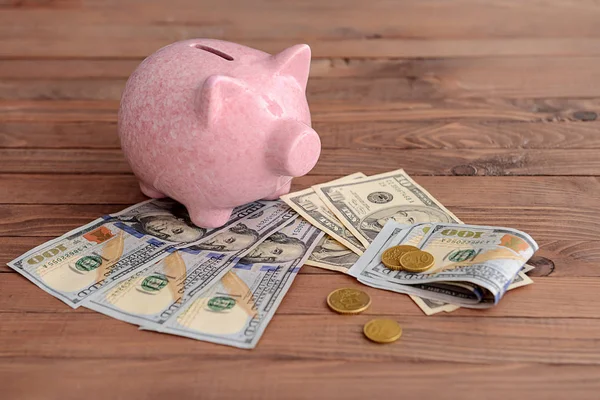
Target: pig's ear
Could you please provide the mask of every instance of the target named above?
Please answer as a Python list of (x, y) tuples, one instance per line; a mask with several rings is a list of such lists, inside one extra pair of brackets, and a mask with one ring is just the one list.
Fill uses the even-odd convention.
[(231, 99), (247, 91), (247, 89), (243, 82), (227, 76), (221, 75), (212, 75), (206, 79), (202, 86), (198, 90), (196, 94), (195, 103), (196, 109), (200, 115), (202, 121), (209, 125), (213, 124), (220, 116)]
[(296, 80), (303, 90), (306, 90), (307, 83), (309, 75), (311, 56), (311, 50), (309, 46), (305, 44), (299, 44), (286, 49), (280, 53), (273, 56), (276, 67), (277, 73), (281, 75), (291, 76)]

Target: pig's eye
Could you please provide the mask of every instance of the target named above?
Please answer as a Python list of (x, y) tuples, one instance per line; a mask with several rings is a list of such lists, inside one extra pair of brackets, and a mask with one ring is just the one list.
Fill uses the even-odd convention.
[(216, 55), (224, 59), (229, 61), (233, 61), (234, 59), (233, 57), (225, 53), (211, 47), (199, 44), (195, 44), (197, 45), (192, 46), (198, 49), (206, 51)]

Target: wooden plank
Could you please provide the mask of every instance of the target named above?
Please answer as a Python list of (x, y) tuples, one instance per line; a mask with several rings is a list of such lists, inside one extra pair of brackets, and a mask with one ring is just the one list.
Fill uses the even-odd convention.
[(120, 205), (58, 205), (48, 204), (46, 205), (0, 205), (0, 237), (5, 236), (59, 236), (79, 226), (82, 226), (104, 215), (115, 213), (122, 210), (127, 207)]
[(54, 204), (133, 204), (147, 199), (140, 191), (134, 175), (96, 175), (92, 177), (84, 175), (39, 175), (15, 174), (13, 175), (0, 175), (0, 203)]
[[(440, 1), (425, 3), (414, 1), (399, 3), (381, 0), (371, 3), (334, 1), (325, 5), (308, 2), (298, 5), (264, 2), (249, 4), (239, 1), (225, 5), (215, 0), (199, 8), (188, 0), (176, 2), (167, 13), (161, 5), (121, 4), (117, 7), (74, 9), (60, 11), (39, 9), (21, 10), (5, 9), (0, 18), (1, 54), (5, 56), (88, 56), (93, 57), (144, 56), (170, 42), (184, 38), (207, 37), (236, 40), (273, 52), (300, 40), (314, 43), (314, 54), (329, 56), (397, 56), (408, 53), (415, 56), (533, 54), (598, 54), (597, 36), (599, 8), (593, 1), (575, 4), (554, 0), (530, 4), (521, 2), (490, 4), (475, 0), (448, 3)], [(561, 32), (564, 38), (557, 38), (556, 32)]]
[[(575, 3), (552, 0), (524, 3), (516, 0), (483, 2), (479, 0), (463, 0), (450, 3), (442, 1), (422, 2), (411, 0), (400, 3), (375, 0), (368, 4), (355, 0), (334, 0), (324, 3), (309, 1), (303, 3), (258, 1), (249, 4), (241, 0), (229, 1), (225, 4), (216, 0), (206, 0), (200, 10), (192, 0), (174, 0), (167, 12), (160, 1), (117, 1), (84, 3), (79, 7), (57, 13), (50, 9), (30, 9), (28, 13), (7, 9), (1, 21), (11, 27), (47, 26), (61, 28), (56, 34), (63, 34), (65, 27), (89, 26), (86, 35), (96, 31), (91, 28), (113, 24), (117, 27), (131, 27), (128, 31), (106, 32), (107, 39), (126, 33), (134, 40), (145, 34), (153, 33), (153, 39), (178, 28), (180, 34), (197, 32), (209, 37), (284, 38), (301, 38), (303, 33), (312, 39), (326, 39), (396, 37), (421, 39), (442, 38), (464, 38), (557, 37), (556, 31), (565, 37), (594, 37), (599, 31), (596, 23), (600, 16), (600, 7), (592, 0), (579, 1)], [(137, 34), (132, 27), (140, 27), (154, 28)], [(271, 26), (266, 26), (261, 22), (269, 21)]]
[[(399, 101), (409, 99), (488, 97), (517, 98), (572, 97), (594, 97), (598, 95), (596, 88), (588, 83), (600, 79), (600, 57), (541, 57), (491, 58), (469, 59), (365, 60), (347, 59), (313, 60), (313, 67), (307, 90), (309, 98), (314, 101), (325, 101), (343, 99), (347, 101)], [(30, 60), (7, 60), (0, 69), (0, 99), (42, 100), (46, 99), (71, 100), (119, 100), (127, 78), (135, 66), (130, 60), (44, 60), (37, 62)], [(40, 73), (46, 63), (49, 70)], [(100, 70), (106, 64), (108, 71)]]
[[(523, 122), (528, 121), (550, 122), (561, 121), (583, 121), (596, 120), (600, 111), (597, 99), (522, 99), (476, 98), (456, 99), (449, 98), (437, 100), (412, 100), (389, 102), (374, 104), (370, 102), (355, 103), (342, 100), (321, 102), (310, 101), (313, 122), (353, 122), (376, 121), (461, 121), (470, 120)], [(26, 106), (20, 109), (22, 113), (15, 116), (15, 121), (25, 117), (29, 118), (39, 115), (45, 119), (46, 115), (30, 112)], [(62, 118), (79, 118), (78, 114), (73, 115), (69, 112), (65, 112)], [(4, 117), (0, 113), (0, 122)]]
[[(175, 357), (159, 359), (146, 349), (142, 353), (127, 359), (78, 359), (68, 356), (46, 359), (30, 356), (14, 358), (0, 363), (0, 372), (4, 378), (3, 391), (10, 398), (71, 400), (84, 397), (113, 398), (117, 387), (120, 398), (152, 398), (158, 394), (170, 398), (189, 398), (198, 396), (199, 389), (189, 382), (202, 382), (201, 397), (209, 399), (280, 399), (283, 392), (286, 399), (338, 398), (362, 400), (378, 393), (382, 395), (401, 392), (403, 398), (421, 398), (425, 392), (442, 400), (456, 398), (456, 390), (460, 391), (461, 400), (481, 399), (483, 392), (488, 400), (503, 400), (507, 398), (542, 398), (547, 400), (582, 399), (593, 399), (600, 387), (597, 377), (600, 372), (600, 367), (592, 366), (521, 363), (489, 364), (485, 363), (463, 364), (447, 360), (442, 363), (411, 360), (405, 363), (364, 361), (349, 363), (333, 361), (272, 358), (266, 359), (256, 350), (249, 352), (232, 349), (227, 358), (208, 360), (203, 356), (194, 357), (181, 353)], [(231, 383), (232, 371), (244, 371), (235, 375), (235, 384)]]
[[(368, 38), (333, 40), (310, 40), (306, 37), (288, 40), (235, 38), (231, 37), (223, 38), (216, 35), (203, 35), (199, 29), (165, 29), (164, 38), (154, 39), (149, 36), (133, 40), (114, 37), (110, 40), (85, 38), (88, 36), (95, 36), (108, 31), (105, 27), (98, 28), (90, 35), (69, 36), (68, 42), (64, 37), (68, 35), (66, 31), (60, 35), (52, 34), (57, 28), (53, 27), (47, 31), (51, 34), (41, 37), (3, 38), (0, 50), (0, 58), (129, 58), (144, 58), (172, 42), (200, 37), (208, 37), (224, 39), (274, 54), (290, 46), (304, 42), (310, 42), (313, 56), (317, 58), (424, 58), (465, 57), (566, 56), (600, 56), (600, 39), (595, 38), (491, 39), (447, 39), (428, 40), (395, 38), (391, 39)], [(80, 33), (86, 27), (70, 27)], [(22, 31), (24, 36), (31, 36), (26, 31)], [(123, 31), (130, 31), (130, 27), (126, 27)], [(94, 46), (89, 45), (90, 41), (94, 41)], [(135, 27), (140, 31), (148, 30)], [(116, 31), (112, 26), (110, 32)]]
[[(493, 148), (546, 149), (558, 148), (569, 149), (585, 149), (600, 148), (600, 120), (595, 121), (559, 122), (550, 123), (522, 122), (515, 123), (474, 121), (436, 122), (376, 122), (340, 123), (316, 122), (313, 127), (320, 135), (323, 148), (358, 148), (419, 149), (489, 149)], [(14, 122), (12, 123), (0, 123), (0, 148), (45, 148), (118, 149), (120, 145), (115, 122), (76, 122), (72, 123)]]
[(119, 103), (115, 101), (93, 101), (95, 102), (76, 101), (0, 101), (0, 122), (26, 121), (65, 122), (116, 122)]
[[(465, 222), (478, 225), (511, 226), (526, 231), (537, 240), (558, 241), (573, 239), (584, 241), (600, 240), (600, 233), (597, 227), (600, 223), (600, 215), (595, 212), (596, 208), (582, 206), (574, 208), (570, 205), (558, 204), (554, 206), (463, 206), (453, 206), (451, 210)], [(82, 226), (104, 215), (118, 212), (128, 206), (121, 204), (83, 204), (59, 204), (27, 205), (23, 204), (7, 205), (0, 204), (0, 237), (36, 237), (59, 236), (77, 227)], [(558, 189), (547, 191), (550, 196)]]
[(488, 176), (521, 175), (600, 175), (600, 161), (597, 150), (540, 150), (464, 149), (408, 149), (402, 150), (382, 148), (384, 149), (323, 149), (319, 162), (311, 173), (318, 175), (322, 174), (333, 175), (347, 175), (359, 170), (368, 175), (372, 175), (400, 168), (404, 168), (410, 175), (473, 175)]
[[(355, 361), (392, 361), (397, 362), (424, 361), (476, 363), (526, 362), (581, 365), (600, 365), (600, 354), (597, 333), (600, 328), (600, 318), (571, 318), (578, 315), (574, 312), (570, 318), (529, 318), (465, 316), (444, 315), (439, 317), (413, 316), (392, 316), (403, 326), (403, 335), (399, 343), (388, 346), (378, 346), (363, 337), (363, 326), (373, 315), (357, 315), (349, 318), (329, 312), (321, 315), (291, 315), (275, 314), (258, 347), (253, 353), (260, 357), (285, 359)], [(0, 347), (0, 357), (11, 358), (34, 354), (36, 358), (56, 358), (115, 359), (136, 358), (150, 350), (151, 358), (198, 357), (207, 360), (239, 354), (239, 350), (179, 337), (140, 331), (136, 327), (96, 313), (72, 312), (60, 313), (29, 312), (25, 313), (1, 313), (0, 339), (9, 345)], [(326, 307), (321, 297), (322, 307)], [(409, 298), (401, 298), (408, 303)], [(90, 338), (95, 341), (90, 346)]]
[[(593, 300), (600, 287), (600, 277), (571, 278), (567, 277), (535, 277), (533, 285), (508, 293), (497, 306), (488, 310), (474, 310), (464, 309), (448, 314), (442, 318), (455, 318), (472, 317), (486, 319), (494, 317), (535, 318), (600, 318), (600, 310)], [(326, 306), (324, 301), (329, 293), (336, 288), (345, 286), (358, 287), (370, 294), (373, 306), (360, 315), (373, 317), (384, 315), (399, 318), (406, 316), (423, 316), (422, 312), (407, 296), (393, 292), (365, 287), (351, 277), (334, 273), (325, 275), (310, 274), (299, 276), (277, 312), (277, 316), (316, 315), (331, 316), (332, 312)], [(69, 313), (96, 313), (89, 309), (74, 310), (45, 292), (41, 290), (17, 273), (2, 274), (5, 296), (0, 297), (0, 313), (54, 313), (58, 314)]]
[(0, 123), (0, 148), (108, 148), (113, 149), (121, 147), (117, 133), (117, 122), (86, 122), (64, 123), (24, 122), (26, 123)]
[[(417, 182), (423, 186), (435, 197), (447, 207), (483, 207), (482, 205), (497, 207), (556, 207), (560, 206), (584, 209), (597, 207), (597, 202), (600, 195), (600, 181), (598, 177), (518, 177), (514, 176), (498, 177), (475, 177), (463, 176), (441, 177), (424, 176), (415, 178)], [(130, 205), (146, 199), (138, 189), (134, 175), (52, 175), (0, 174), (0, 204), (117, 204)], [(308, 175), (293, 180), (292, 191), (299, 190), (315, 184), (326, 182), (340, 177), (339, 175), (323, 176)]]
[(0, 4), (0, 9), (9, 9), (13, 8), (21, 10), (21, 9), (25, 9), (29, 10), (34, 9), (55, 9), (76, 8), (81, 5), (81, 0), (3, 0)]
[[(129, 205), (148, 199), (140, 192), (136, 177), (132, 175), (43, 175), (21, 174), (0, 174), (0, 204), (112, 204)], [(333, 180), (336, 176), (311, 176), (295, 179), (293, 183), (293, 190), (299, 190), (308, 186)]]
[[(559, 121), (585, 121), (596, 120), (600, 111), (600, 98), (562, 99), (536, 99), (467, 98), (463, 99), (412, 100), (378, 103), (367, 102), (325, 101), (321, 102), (315, 101), (310, 102), (313, 122), (338, 122), (409, 121), (517, 121), (521, 122), (532, 121), (554, 122)], [(48, 123), (87, 122), (117, 122), (118, 101), (14, 101), (0, 100), (0, 123), (13, 122), (43, 122)]]
[(313, 127), (320, 133), (323, 147), (328, 148), (359, 148), (432, 149), (507, 148), (527, 148), (531, 149), (546, 148), (595, 148), (600, 145), (600, 137), (597, 133), (600, 129), (600, 121), (539, 123), (512, 123), (469, 121), (458, 121), (454, 122), (408, 122), (316, 123)]
[[(319, 78), (362, 78), (371, 80), (385, 78), (403, 78), (414, 84), (422, 81), (439, 85), (441, 89), (451, 89), (449, 86), (473, 86), (453, 89), (472, 90), (483, 90), (482, 85), (489, 87), (509, 87), (521, 91), (534, 87), (543, 90), (542, 84), (552, 86), (556, 90), (572, 90), (577, 87), (586, 90), (583, 86), (585, 81), (596, 76), (600, 57), (569, 57), (551, 56), (542, 58), (524, 56), (507, 58), (490, 56), (470, 59), (454, 58), (438, 58), (434, 59), (416, 58), (380, 58), (372, 59), (350, 58), (313, 58), (311, 62), (310, 79), (325, 83)], [(99, 80), (110, 81), (126, 80), (144, 58), (130, 59), (81, 59), (4, 59), (0, 65), (0, 81), (21, 81), (40, 80), (64, 83), (68, 80), (87, 81)], [(456, 81), (454, 85), (449, 84), (450, 79)], [(566, 82), (571, 88), (563, 88)]]
[[(383, 148), (379, 149), (323, 149), (318, 163), (311, 173), (315, 175), (347, 175), (360, 170), (367, 175), (371, 175), (397, 169), (404, 168), (410, 175), (470, 175), (491, 176), (514, 175), (600, 175), (600, 160), (597, 149), (522, 149), (518, 150), (494, 149), (405, 149), (401, 151), (397, 149)], [(76, 173), (99, 174), (130, 174), (131, 170), (120, 149), (0, 149), (0, 173), (48, 173), (65, 174)]]
[(519, 122), (515, 123), (472, 121), (434, 122), (381, 122), (335, 123), (319, 122), (312, 125), (321, 136), (323, 148), (363, 148), (414, 149), (432, 149), (525, 148), (529, 149), (554, 148), (596, 148), (600, 146), (600, 137), (597, 133), (600, 129), (600, 121), (539, 123), (533, 122)]
[(71, 173), (93, 174), (100, 173), (131, 173), (131, 169), (125, 160), (121, 151), (116, 149), (71, 149), (67, 150), (59, 149), (48, 150), (44, 149), (6, 149), (0, 151), (0, 158), (2, 162), (0, 166), (0, 172), (19, 173), (62, 173), (66, 172)]
[(143, 60), (143, 58), (135, 59), (4, 59), (0, 65), (0, 79), (5, 80), (27, 80), (36, 79), (40, 80), (95, 79), (127, 79), (134, 70)]

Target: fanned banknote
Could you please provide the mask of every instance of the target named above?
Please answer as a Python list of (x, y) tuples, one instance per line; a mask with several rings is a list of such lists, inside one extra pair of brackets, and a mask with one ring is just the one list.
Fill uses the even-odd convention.
[[(285, 202), (303, 217), (315, 226), (325, 232), (344, 246), (359, 255), (363, 253), (365, 249), (362, 243), (358, 240), (323, 202), (311, 187), (301, 191), (281, 196), (281, 200)], [(330, 182), (330, 184), (359, 180), (367, 176), (359, 172)]]
[(439, 222), (443, 223), (460, 222), (458, 218), (448, 210), (423, 188), (417, 184), (402, 170), (399, 170), (352, 181), (332, 182), (313, 186), (315, 193), (322, 199), (325, 204), (365, 247), (371, 243), (388, 220), (392, 219), (401, 224), (409, 224), (431, 222)]
[[(58, 238), (34, 248), (20, 257), (7, 264), (45, 291), (75, 308), (79, 306), (90, 296), (103, 287), (124, 278), (145, 264), (160, 260), (169, 254), (167, 250), (196, 241), (211, 234), (214, 230), (207, 230), (193, 225), (184, 207), (173, 200), (148, 200), (117, 213), (100, 218), (84, 226), (71, 231)], [(265, 207), (269, 202), (254, 202), (234, 210), (229, 225), (249, 214)]]
[[(517, 230), (506, 228), (453, 224), (424, 224), (414, 225), (407, 229), (405, 225), (389, 221), (367, 250), (349, 272), (363, 283), (376, 287), (467, 307), (476, 308), (486, 308), (497, 304), (524, 265), (538, 248), (536, 242), (528, 235)], [(421, 238), (417, 247), (433, 255), (435, 262), (427, 272), (418, 274), (390, 270), (381, 263), (381, 255), (385, 249), (399, 244), (414, 243), (416, 238)]]
[(141, 326), (142, 328), (243, 348), (254, 348), (303, 264), (322, 236), (322, 232), (302, 218), (298, 218), (279, 232), (273, 235), (237, 263), (219, 282), (207, 291), (198, 294), (177, 312), (170, 317), (166, 324), (159, 326), (154, 324)]
[[(432, 222), (448, 223), (452, 222), (463, 223), (452, 213), (423, 188), (414, 181), (402, 170), (398, 170), (378, 175), (372, 176), (356, 181), (335, 181), (313, 186), (314, 190), (324, 202), (338, 218), (364, 245), (368, 245), (375, 238), (387, 221), (391, 219), (403, 224), (410, 224)], [(412, 294), (411, 298), (428, 316), (443, 311), (450, 312), (459, 308), (458, 306), (428, 299), (420, 299)], [(522, 286), (533, 282), (524, 273), (520, 272), (516, 279)], [(327, 268), (324, 263), (315, 263), (309, 261), (310, 265)], [(333, 268), (329, 268), (344, 272), (344, 268)], [(515, 287), (511, 285), (510, 290)]]
[(308, 265), (330, 270), (347, 273), (349, 269), (358, 260), (360, 256), (352, 251), (330, 236), (329, 235), (325, 235), (315, 248), (305, 264)]
[(255, 253), (259, 248), (263, 248), (265, 240), (299, 216), (283, 202), (275, 202), (270, 206), (259, 210), (241, 219), (228, 227), (221, 228), (203, 239), (185, 247), (168, 249), (165, 258), (137, 269), (131, 276), (104, 289), (90, 298), (84, 306), (115, 318), (131, 323), (148, 325), (152, 324), (163, 325), (171, 315), (198, 293), (202, 293), (218, 282), (241, 258)]

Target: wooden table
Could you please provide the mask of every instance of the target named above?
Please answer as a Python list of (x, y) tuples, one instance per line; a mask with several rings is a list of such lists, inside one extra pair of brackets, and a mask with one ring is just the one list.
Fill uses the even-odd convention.
[[(117, 0), (0, 0), (0, 371), (0, 398), (7, 399), (200, 398), (204, 399), (365, 398), (559, 399), (598, 398), (600, 387), (600, 310), (596, 303), (600, 286), (600, 120), (600, 5), (597, 1), (523, 0), (390, 1), (386, 0), (269, 1)], [(125, 80), (142, 58), (172, 41), (195, 37), (223, 38), (274, 52), (296, 43), (310, 43), (314, 57), (308, 91), (314, 125), (324, 142), (321, 159), (310, 175), (294, 181), (295, 190), (358, 171), (371, 175), (401, 167), (467, 223), (510, 226), (529, 232), (542, 245), (535, 258), (534, 285), (509, 293), (496, 308), (486, 311), (462, 310), (426, 318), (407, 296), (366, 288), (374, 300), (370, 311), (348, 318), (329, 312), (324, 297), (336, 287), (358, 284), (346, 276), (305, 266), (255, 350), (248, 351), (148, 332), (82, 308), (73, 311), (3, 265), (31, 248), (95, 218), (144, 200), (120, 151), (116, 130), (116, 111)], [(391, 345), (376, 345), (362, 338), (362, 325), (375, 315), (396, 318), (405, 330), (401, 340)]]

